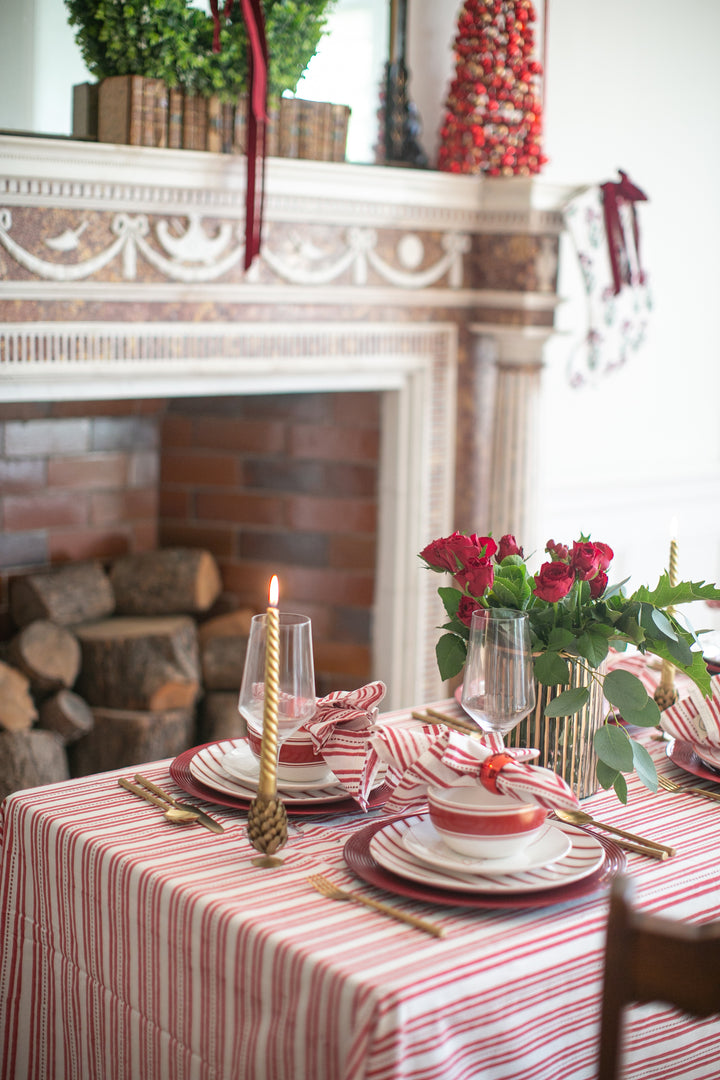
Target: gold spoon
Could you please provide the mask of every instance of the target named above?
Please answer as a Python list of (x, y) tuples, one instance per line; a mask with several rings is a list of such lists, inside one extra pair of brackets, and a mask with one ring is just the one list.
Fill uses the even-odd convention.
[(123, 778), (119, 778), (117, 782), (120, 786), (162, 809), (165, 817), (169, 822), (179, 824), (191, 824), (198, 821), (198, 814), (191, 810), (170, 806), (150, 792)]
[(676, 854), (675, 849), (597, 820), (587, 813), (579, 810), (562, 810), (554, 808), (554, 814), (561, 820), (571, 824), (580, 825), (591, 824), (632, 842), (664, 852), (670, 857)]

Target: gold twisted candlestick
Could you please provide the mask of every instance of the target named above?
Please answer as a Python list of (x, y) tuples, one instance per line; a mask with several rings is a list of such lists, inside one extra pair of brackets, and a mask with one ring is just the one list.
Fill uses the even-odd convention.
[(263, 717), (263, 733), (261, 751), (258, 793), (265, 798), (273, 798), (276, 792), (276, 778), (278, 751), (279, 667), (279, 612), (277, 606), (271, 605), (267, 608), (266, 621), (266, 645)]
[(287, 841), (287, 816), (285, 806), (277, 795), (278, 728), (280, 661), (278, 591), (277, 577), (273, 577), (270, 587), (269, 605), (266, 612), (266, 640), (264, 682), (263, 723), (258, 790), (257, 797), (251, 801), (248, 816), (248, 836), (254, 848), (264, 854), (254, 862), (259, 866), (268, 867), (282, 865), (282, 860), (272, 857)]
[[(660, 683), (654, 694), (654, 699), (662, 711), (676, 702), (678, 696), (674, 683), (674, 666), (670, 661), (662, 660)], [(674, 535), (671, 539), (668, 572), (668, 579), (671, 587), (676, 586), (678, 579), (678, 545), (677, 540)], [(669, 615), (674, 614), (674, 608), (669, 605), (667, 609)]]

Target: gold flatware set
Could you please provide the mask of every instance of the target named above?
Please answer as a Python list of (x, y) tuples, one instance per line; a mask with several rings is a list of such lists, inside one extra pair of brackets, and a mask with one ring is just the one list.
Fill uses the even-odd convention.
[(145, 777), (140, 774), (135, 774), (134, 783), (122, 777), (118, 779), (118, 785), (156, 806), (163, 811), (165, 818), (173, 824), (200, 824), (213, 833), (224, 833), (224, 827), (198, 807), (187, 803), (180, 802)]
[(720, 803), (720, 794), (714, 793), (698, 787), (683, 787), (664, 776), (659, 776), (658, 779), (659, 786), (670, 793), (691, 795)]
[(360, 903), (413, 927), (438, 938), (446, 936), (444, 929), (417, 917), (408, 914), (401, 910), (361, 894), (343, 889), (335, 885), (321, 874), (311, 875), (307, 880), (309, 884), (322, 895), (327, 898), (340, 901), (352, 901)]
[(650, 857), (663, 860), (676, 854), (676, 849), (596, 819), (589, 814), (579, 810), (568, 811), (555, 808), (554, 813), (559, 820), (576, 825), (592, 825), (621, 838), (618, 843), (627, 850)]

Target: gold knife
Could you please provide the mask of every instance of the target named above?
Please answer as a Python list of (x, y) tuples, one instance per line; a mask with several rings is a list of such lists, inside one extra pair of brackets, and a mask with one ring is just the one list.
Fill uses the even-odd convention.
[(181, 809), (190, 810), (197, 815), (198, 822), (212, 832), (218, 834), (225, 831), (223, 826), (197, 806), (181, 802), (169, 795), (162, 789), (140, 774), (135, 774), (135, 782), (162, 799), (171, 806)]

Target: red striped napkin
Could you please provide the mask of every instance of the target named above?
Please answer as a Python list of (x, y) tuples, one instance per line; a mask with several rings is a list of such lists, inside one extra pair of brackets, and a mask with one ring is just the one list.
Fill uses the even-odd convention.
[(369, 794), (376, 778), (380, 762), (371, 738), (375, 730), (379, 704), (385, 695), (386, 687), (382, 681), (376, 681), (354, 691), (334, 691), (318, 700), (315, 715), (303, 726), (311, 737), (316, 750), (320, 753), (341, 784), (363, 809), (367, 810)]
[(711, 696), (706, 699), (698, 687), (693, 686), (689, 693), (674, 705), (669, 707), (661, 713), (660, 724), (663, 730), (673, 737), (690, 743), (700, 748), (720, 749), (720, 676), (714, 676), (711, 680)]
[(526, 756), (526, 751), (505, 749), (499, 736), (487, 742), (447, 730), (439, 732), (428, 725), (420, 729), (380, 728), (372, 738), (380, 758), (390, 766), (391, 775), (399, 775), (399, 780), (384, 808), (391, 813), (417, 810), (425, 804), (429, 787), (471, 786), (479, 783), (495, 793), (512, 797), (522, 802), (533, 802), (550, 809), (578, 809), (579, 802), (567, 783), (551, 770), (517, 761), (517, 755)]

